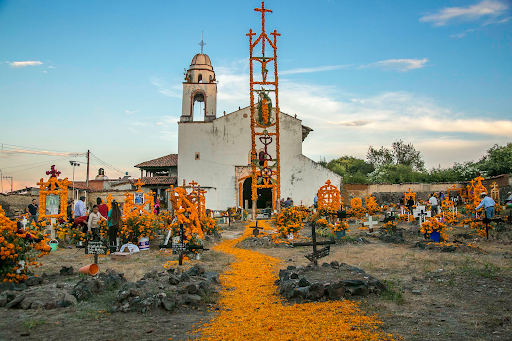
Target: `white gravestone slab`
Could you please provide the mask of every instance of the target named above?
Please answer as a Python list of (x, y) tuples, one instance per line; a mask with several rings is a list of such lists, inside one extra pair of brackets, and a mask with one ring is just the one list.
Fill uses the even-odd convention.
[(427, 211), (425, 206), (417, 206), (415, 210), (413, 210), (413, 214), (414, 218), (419, 218), (419, 223), (421, 227), (424, 222), (426, 217), (431, 217), (431, 211), (428, 210)]
[(374, 226), (378, 224), (378, 222), (377, 221), (373, 221), (373, 217), (371, 216), (369, 216), (367, 222), (364, 222), (364, 225), (367, 226), (368, 226), (368, 232), (373, 234)]

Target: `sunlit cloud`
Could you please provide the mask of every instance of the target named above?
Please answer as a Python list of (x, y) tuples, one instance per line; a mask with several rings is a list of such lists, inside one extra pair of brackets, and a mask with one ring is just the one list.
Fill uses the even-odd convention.
[(158, 92), (166, 96), (178, 98), (182, 98), (182, 94), (180, 90), (180, 86), (176, 85), (172, 86), (163, 80), (163, 79), (155, 77), (151, 77), (151, 83), (158, 88)]
[(348, 122), (344, 122), (338, 123), (336, 124), (347, 126), (361, 126), (368, 125), (376, 121), (372, 120), (356, 120), (354, 121)]
[(19, 68), (29, 66), (33, 66), (42, 65), (43, 63), (39, 61), (17, 61), (15, 62), (7, 62), (14, 68)]
[(467, 35), (464, 33), (459, 33), (461, 34), (457, 34), (449, 35), (450, 38), (463, 38)]
[(158, 126), (164, 124), (162, 122), (158, 122), (154, 125)]
[(125, 111), (127, 115), (128, 113), (129, 115), (134, 114), (140, 111), (140, 110), (131, 111), (127, 110)]
[(49, 69), (56, 69), (56, 67), (52, 66), (48, 66)]
[(433, 24), (433, 26), (445, 26), (449, 21), (457, 19), (466, 20), (476, 20), (485, 17), (497, 17), (503, 15), (509, 7), (505, 2), (496, 0), (485, 0), (476, 4), (463, 7), (447, 7), (440, 10), (435, 13), (422, 16), (419, 20), (422, 22), (429, 22)]
[(312, 73), (319, 72), (336, 70), (349, 68), (354, 65), (350, 65), (346, 64), (348, 65), (337, 65), (325, 66), (306, 68), (299, 68), (281, 71), (279, 75), (299, 74), (304, 73)]
[(360, 68), (367, 68), (376, 67), (381, 68), (385, 70), (394, 70), (404, 72), (416, 69), (423, 68), (428, 61), (429, 61), (427, 57), (422, 59), (391, 59), (377, 62), (365, 65), (360, 66)]

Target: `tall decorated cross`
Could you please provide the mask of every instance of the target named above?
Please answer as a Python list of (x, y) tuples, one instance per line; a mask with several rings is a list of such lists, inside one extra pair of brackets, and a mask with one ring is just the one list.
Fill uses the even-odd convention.
[[(265, 14), (273, 12), (264, 6), (264, 1), (260, 8), (255, 8), (256, 11), (261, 13), (261, 32), (253, 42), (253, 37), (257, 35), (251, 28), (247, 36), (249, 37), (250, 55), (249, 61), (250, 67), (250, 83), (251, 137), (252, 141), (251, 148), (252, 185), (251, 183), (252, 218), (256, 220), (256, 214), (258, 190), (268, 188), (272, 190), (272, 204), (274, 210), (278, 208), (277, 202), (280, 197), (280, 134), (277, 59), (277, 37), (281, 35), (275, 30), (271, 33), (272, 39), (265, 32)], [(261, 72), (254, 72), (254, 62), (261, 68)], [(261, 55), (255, 55), (255, 49), (261, 45)], [(273, 66), (273, 77), (268, 75), (269, 71), (269, 64)], [(271, 54), (266, 56), (265, 51), (267, 46), (272, 50)]]
[(413, 210), (413, 214), (414, 218), (419, 218), (419, 222), (420, 228), (422, 225), (425, 221), (425, 217), (431, 217), (431, 212), (427, 210), (425, 206), (417, 206), (415, 210)]

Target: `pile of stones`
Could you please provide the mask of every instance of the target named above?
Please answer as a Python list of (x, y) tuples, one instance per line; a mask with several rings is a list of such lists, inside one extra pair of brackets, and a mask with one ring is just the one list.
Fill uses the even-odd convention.
[(214, 272), (206, 272), (202, 266), (196, 264), (185, 272), (180, 269), (171, 268), (165, 272), (152, 271), (144, 275), (142, 279), (136, 283), (130, 282), (124, 283), (118, 292), (113, 309), (114, 311), (125, 312), (135, 311), (144, 313), (150, 310), (160, 307), (168, 311), (172, 311), (179, 306), (197, 306), (204, 305), (210, 296), (219, 290), (218, 286), (220, 283), (219, 274)]
[(330, 263), (323, 263), (322, 266), (316, 266), (312, 264), (305, 266), (289, 266), (285, 269), (280, 270), (279, 274), (279, 278), (276, 282), (280, 290), (280, 294), (288, 300), (297, 301), (318, 301), (335, 300), (349, 298), (353, 296), (366, 296), (370, 294), (378, 294), (384, 290), (385, 286), (377, 279), (365, 273), (362, 269), (334, 261)]
[(404, 244), (405, 240), (403, 235), (404, 229), (400, 228), (401, 229), (397, 229), (397, 231), (390, 234), (386, 229), (382, 228), (379, 230), (380, 234), (378, 238), (382, 241), (387, 243), (400, 244)]

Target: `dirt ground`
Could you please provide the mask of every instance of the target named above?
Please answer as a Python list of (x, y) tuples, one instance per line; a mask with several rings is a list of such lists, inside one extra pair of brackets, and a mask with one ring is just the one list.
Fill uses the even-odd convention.
[[(486, 254), (470, 253), (445, 253), (411, 247), (423, 236), (405, 233), (406, 244), (389, 244), (374, 238), (364, 237), (371, 243), (367, 244), (340, 243), (332, 246), (330, 255), (319, 260), (326, 263), (335, 260), (359, 267), (386, 284), (388, 288), (383, 294), (359, 300), (364, 310), (371, 314), (377, 314), (383, 323), (383, 330), (401, 335), (404, 340), (512, 340), (512, 244), (510, 240), (470, 241), (487, 252)], [(135, 313), (111, 313), (111, 298), (103, 294), (101, 299), (94, 299), (69, 308), (39, 311), (11, 309), (0, 309), (0, 340), (173, 340), (185, 340), (195, 338), (189, 332), (203, 320), (207, 320), (213, 316), (214, 305), (197, 309), (181, 308), (176, 312), (170, 313), (160, 310), (145, 314)], [(100, 270), (113, 269), (124, 274), (129, 281), (137, 281), (146, 273), (154, 269), (161, 270), (164, 263), (177, 257), (162, 251), (153, 250), (139, 254), (124, 262), (115, 262), (105, 257), (99, 259)], [(62, 266), (72, 266), (76, 269), (91, 262), (91, 256), (85, 256), (83, 250), (71, 249), (61, 249), (42, 259), (45, 265), (37, 270), (37, 274), (58, 272)], [(290, 265), (306, 265), (309, 261), (303, 256), (311, 251), (311, 247), (290, 248), (282, 245), (278, 247), (254, 247), (250, 249), (283, 259), (283, 267)], [(230, 257), (211, 250), (203, 253), (201, 261), (207, 270), (221, 272), (229, 265)], [(223, 232), (223, 238), (234, 239), (243, 231), (243, 224), (237, 222)], [(365, 234), (351, 225), (350, 239)], [(456, 229), (448, 234), (467, 233), (467, 229)], [(405, 223), (398, 227), (410, 228)]]

